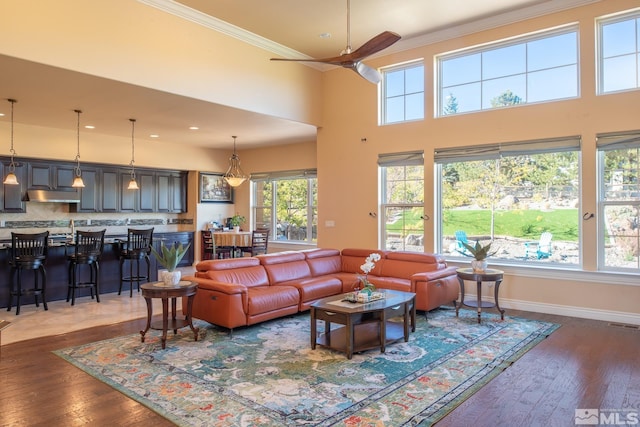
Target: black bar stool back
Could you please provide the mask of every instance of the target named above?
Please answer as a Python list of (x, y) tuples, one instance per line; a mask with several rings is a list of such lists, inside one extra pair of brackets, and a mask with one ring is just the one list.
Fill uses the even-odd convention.
[[(119, 261), (120, 259), (120, 284), (118, 294), (120, 296), (124, 282), (129, 282), (130, 286), (130, 297), (132, 297), (133, 291), (133, 282), (137, 283), (138, 293), (140, 290), (140, 284), (149, 281), (150, 277), (150, 259), (151, 247), (153, 243), (153, 234), (154, 228), (148, 229), (128, 229), (128, 236), (126, 242), (120, 242)], [(129, 275), (125, 276), (123, 265), (125, 261), (129, 261)], [(140, 260), (146, 261), (146, 276), (140, 269)], [(134, 273), (134, 263), (136, 268)]]
[[(13, 297), (16, 296), (16, 315), (20, 314), (21, 301), (21, 297), (25, 295), (34, 295), (35, 303), (36, 307), (39, 307), (39, 296), (41, 296), (43, 304), (45, 310), (48, 310), (46, 299), (46, 271), (44, 266), (48, 252), (48, 241), (49, 231), (34, 234), (16, 233), (12, 232), (12, 243), (9, 262), (10, 268), (10, 283), (8, 311), (12, 308)], [(23, 288), (22, 275), (23, 270), (32, 270), (34, 275), (34, 284), (32, 288)]]
[[(89, 288), (91, 293), (91, 298), (94, 299), (94, 290), (97, 302), (100, 303), (99, 294), (99, 261), (103, 251), (105, 230), (91, 232), (89, 231), (77, 231), (73, 253), (66, 256), (69, 263), (69, 274), (67, 298), (67, 303), (71, 298), (71, 305), (75, 304), (76, 291), (80, 288)], [(80, 276), (80, 266), (85, 265), (89, 267), (89, 280), (82, 282)]]

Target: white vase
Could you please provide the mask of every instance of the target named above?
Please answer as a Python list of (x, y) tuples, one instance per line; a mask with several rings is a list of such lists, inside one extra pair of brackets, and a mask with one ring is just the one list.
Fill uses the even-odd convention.
[(240, 226), (234, 226), (234, 232), (238, 233), (240, 230)]
[(168, 286), (178, 286), (181, 278), (181, 272), (180, 270), (176, 270), (171, 272), (165, 270), (162, 274), (162, 281)]
[(471, 265), (474, 272), (485, 272), (485, 269), (486, 271), (488, 265), (488, 261), (486, 259), (482, 260), (475, 260), (475, 259), (471, 261)]

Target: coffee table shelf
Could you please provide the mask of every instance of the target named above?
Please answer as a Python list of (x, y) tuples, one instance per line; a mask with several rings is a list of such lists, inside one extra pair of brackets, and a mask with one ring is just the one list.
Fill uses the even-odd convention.
[[(381, 340), (379, 326), (380, 322), (367, 322), (369, 323), (358, 324), (354, 326), (354, 347), (353, 352), (359, 352), (377, 348), (381, 348)], [(326, 333), (321, 333), (316, 340), (316, 344), (338, 351), (347, 353), (347, 327), (343, 326), (334, 329)], [(403, 338), (404, 336), (404, 328), (402, 323), (392, 322), (386, 322), (386, 344), (391, 344)]]
[[(315, 349), (319, 345), (338, 351), (345, 352), (348, 359), (352, 358), (353, 353), (378, 348), (384, 353), (387, 345), (404, 338), (405, 342), (409, 340), (410, 330), (415, 332), (415, 293), (386, 290), (386, 298), (363, 304), (357, 304), (341, 303), (346, 294), (321, 299), (311, 304), (311, 348)], [(317, 321), (324, 321), (324, 333), (317, 333)], [(403, 322), (391, 322), (387, 320), (396, 317), (401, 317)], [(332, 323), (342, 325), (341, 327), (331, 327)]]

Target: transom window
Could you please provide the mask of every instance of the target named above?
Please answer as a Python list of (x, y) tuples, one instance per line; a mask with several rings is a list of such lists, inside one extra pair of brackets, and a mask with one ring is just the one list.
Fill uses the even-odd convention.
[(438, 70), (438, 104), (437, 115), (442, 116), (523, 104), (578, 97), (578, 39), (577, 26), (550, 31), (505, 42), (501, 42), (452, 54), (441, 55), (437, 58)]
[(490, 258), (505, 263), (555, 263), (580, 265), (579, 212), (579, 158), (580, 138), (566, 138), (484, 146), (475, 146), (436, 150), (435, 155), (438, 178), (437, 232), (439, 236), (438, 251), (449, 257), (462, 257), (469, 254), (462, 242), (472, 245), (478, 240), (482, 245), (493, 241), (491, 251), (496, 251)]
[(424, 119), (424, 67), (422, 62), (416, 63), (399, 65), (382, 69), (383, 78), (381, 86), (380, 121), (381, 124), (390, 124)]
[(380, 169), (381, 206), (382, 218), (380, 218), (382, 241), (380, 245), (382, 249), (424, 252), (424, 157), (423, 152), (410, 152), (408, 153), (380, 154), (378, 162)]
[(635, 89), (640, 88), (640, 11), (636, 10), (632, 13), (605, 19), (598, 21), (598, 65), (599, 73), (598, 90), (600, 94), (604, 93)]
[(272, 240), (306, 242), (317, 242), (317, 186), (316, 169), (312, 170), (303, 170), (267, 173), (256, 173), (251, 176), (252, 187), (253, 221), (254, 228), (267, 228), (271, 230), (270, 235)]

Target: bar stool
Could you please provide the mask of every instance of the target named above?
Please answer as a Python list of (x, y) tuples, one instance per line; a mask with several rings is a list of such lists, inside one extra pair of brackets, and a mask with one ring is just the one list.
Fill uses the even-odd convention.
[[(89, 288), (91, 293), (91, 299), (94, 299), (94, 289), (97, 302), (100, 303), (99, 294), (99, 260), (103, 251), (105, 230), (92, 232), (88, 231), (77, 231), (74, 248), (74, 253), (66, 255), (69, 262), (69, 277), (68, 282), (67, 303), (71, 298), (71, 305), (75, 305), (76, 290), (80, 288)], [(79, 269), (83, 265), (89, 266), (89, 280), (85, 282), (80, 281)]]
[[(46, 299), (46, 271), (44, 266), (48, 251), (48, 241), (49, 231), (34, 234), (16, 233), (12, 232), (12, 243), (9, 262), (10, 268), (10, 280), (9, 301), (7, 311), (11, 311), (12, 306), (13, 296), (16, 296), (17, 301), (16, 308), (16, 315), (20, 314), (21, 300), (22, 295), (34, 295), (36, 307), (39, 307), (39, 296), (42, 296), (43, 305), (45, 310), (48, 310)], [(32, 270), (34, 273), (34, 284), (33, 288), (23, 288), (22, 277), (23, 270)], [(40, 287), (39, 278), (41, 278), (42, 282)]]
[[(127, 242), (120, 241), (119, 259), (120, 283), (118, 294), (120, 296), (124, 282), (130, 282), (130, 297), (132, 297), (133, 291), (133, 282), (137, 282), (138, 293), (140, 290), (140, 283), (148, 281), (150, 277), (150, 258), (151, 248), (153, 241), (153, 234), (154, 228), (148, 229), (128, 229)], [(140, 260), (144, 259), (147, 265), (147, 271), (145, 276), (140, 272)], [(129, 261), (129, 275), (125, 277), (123, 267), (124, 261)], [(135, 263), (136, 269), (134, 275), (134, 265)]]

